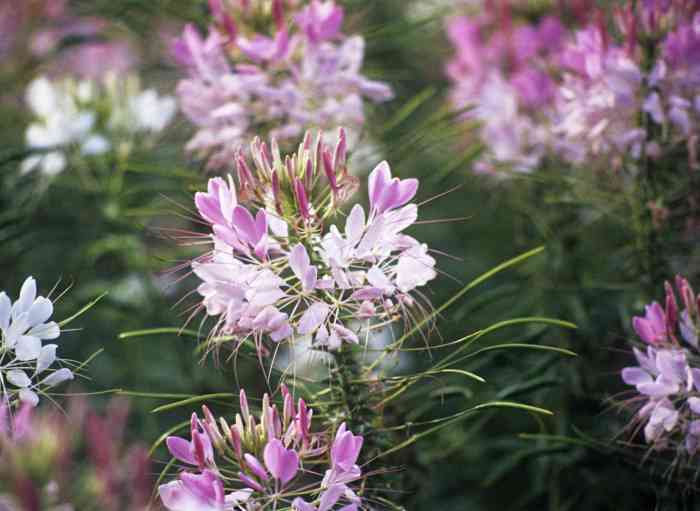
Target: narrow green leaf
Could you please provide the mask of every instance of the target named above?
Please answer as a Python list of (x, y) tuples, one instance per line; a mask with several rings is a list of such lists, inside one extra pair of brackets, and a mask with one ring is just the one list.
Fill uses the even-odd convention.
[(568, 356), (577, 357), (578, 355), (574, 352), (567, 349), (546, 345), (541, 345), (521, 343), (506, 343), (486, 347), (469, 354), (468, 356), (475, 356), (481, 353), (495, 350), (506, 349), (525, 349), (547, 351), (554, 352)]
[(191, 404), (214, 399), (232, 398), (237, 397), (231, 393), (216, 393), (210, 394), (197, 396), (160, 406), (152, 410), (152, 413), (157, 413), (170, 410)]
[(538, 255), (544, 251), (544, 246), (540, 246), (504, 262), (477, 277), (469, 283), (444, 303), (416, 324), (413, 328), (403, 335), (396, 341), (387, 347), (384, 353), (373, 362), (368, 368), (368, 372), (374, 369), (380, 364), (387, 353), (400, 347), (403, 342), (419, 331), (435, 317), (443, 312), (461, 298), (469, 291), (498, 273), (521, 263), (532, 257)]
[(104, 348), (100, 348), (79, 365), (73, 372), (78, 373), (84, 368), (90, 364), (92, 360), (93, 360), (98, 356), (104, 351)]
[(58, 323), (60, 327), (63, 327), (71, 322), (86, 312), (94, 306), (103, 298), (108, 294), (108, 292), (104, 292), (96, 298), (83, 307), (77, 312), (71, 316), (63, 320)]
[(489, 408), (510, 408), (519, 409), (527, 411), (544, 415), (552, 416), (555, 414), (549, 410), (531, 405), (520, 403), (508, 401), (493, 401), (481, 404), (474, 407), (473, 410), (479, 410)]
[(189, 336), (197, 338), (201, 338), (201, 335), (195, 331), (174, 327), (163, 327), (159, 328), (154, 328), (123, 332), (119, 334), (118, 338), (122, 340), (131, 338), (148, 336), (166, 334), (173, 334)]
[(429, 87), (415, 96), (404, 104), (400, 110), (384, 125), (383, 130), (388, 131), (398, 126), (422, 105), (434, 96), (436, 92), (433, 87)]

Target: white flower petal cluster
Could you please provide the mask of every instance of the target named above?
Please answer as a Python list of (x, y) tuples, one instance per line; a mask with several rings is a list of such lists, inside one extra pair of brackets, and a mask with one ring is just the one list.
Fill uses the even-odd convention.
[(55, 322), (50, 320), (53, 313), (53, 304), (51, 300), (42, 296), (37, 296), (37, 286), (34, 277), (28, 277), (23, 284), (18, 299), (13, 302), (5, 292), (0, 292), (0, 396), (12, 402), (18, 400), (35, 405), (40, 401), (38, 394), (45, 389), (53, 387), (65, 381), (73, 379), (73, 373), (69, 368), (51, 369), (56, 359), (57, 344), (45, 344), (41, 341), (58, 339), (61, 327)]
[[(168, 96), (159, 96), (154, 89), (141, 90), (137, 79), (129, 76), (123, 78), (111, 75), (101, 81), (89, 80), (74, 81), (70, 79), (52, 80), (44, 76), (35, 79), (29, 84), (25, 99), (34, 119), (27, 129), (25, 135), (27, 148), (36, 152), (23, 161), (20, 169), (22, 173), (38, 171), (45, 175), (52, 176), (63, 172), (72, 157), (92, 157), (102, 155), (111, 151), (141, 134), (155, 134), (161, 132), (172, 120), (176, 112), (175, 98)], [(102, 115), (106, 104), (109, 115)]]

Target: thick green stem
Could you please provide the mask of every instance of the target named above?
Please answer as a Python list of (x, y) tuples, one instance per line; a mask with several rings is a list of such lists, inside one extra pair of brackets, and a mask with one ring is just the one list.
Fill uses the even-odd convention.
[[(361, 459), (365, 464), (393, 446), (391, 433), (384, 431), (384, 408), (381, 402), (385, 396), (383, 384), (367, 378), (362, 366), (351, 346), (345, 346), (335, 355), (335, 366), (332, 371), (331, 380), (331, 399), (326, 410), (329, 419), (336, 427), (345, 422), (349, 430), (364, 437)], [(374, 474), (369, 479), (362, 496), (375, 502), (391, 500), (396, 491), (402, 489), (400, 479), (396, 473)], [(367, 473), (378, 468), (371, 465), (363, 466), (363, 472)]]

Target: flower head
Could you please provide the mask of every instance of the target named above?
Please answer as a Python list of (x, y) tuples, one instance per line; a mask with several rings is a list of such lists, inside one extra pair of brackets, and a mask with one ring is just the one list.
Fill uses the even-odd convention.
[[(24, 160), (21, 165), (21, 173), (36, 171), (48, 176), (59, 174), (75, 159), (100, 157), (112, 151), (127, 152), (134, 143), (147, 142), (167, 126), (174, 116), (176, 107), (174, 98), (158, 96), (154, 89), (141, 90), (138, 80), (134, 77), (120, 78), (111, 73), (98, 80), (74, 80), (69, 78), (54, 80), (42, 76), (31, 82), (27, 89), (26, 102), (34, 117), (25, 134), (27, 147), (37, 152)], [(104, 116), (105, 106), (108, 111)]]
[(510, 13), (488, 6), (481, 15), (454, 17), (447, 22), (447, 34), (455, 49), (455, 56), (447, 63), (446, 72), (452, 84), (451, 99), (455, 109), (467, 110), (463, 115), (464, 119), (481, 123), (479, 137), (487, 148), (474, 168), (480, 172), (493, 172), (506, 165), (520, 172), (530, 171), (537, 165), (551, 143), (550, 117), (557, 91), (556, 83), (549, 70), (564, 41), (565, 32), (562, 23), (554, 17), (543, 18), (538, 24), (515, 24)]
[(634, 387), (639, 395), (629, 401), (637, 407), (634, 423), (643, 425), (645, 441), (657, 450), (674, 449), (681, 446), (690, 457), (697, 451), (700, 435), (700, 360), (697, 348), (697, 334), (700, 323), (697, 306), (698, 300), (688, 282), (683, 277), (676, 277), (676, 287), (684, 307), (680, 311), (674, 288), (667, 282), (665, 308), (656, 302), (647, 306), (645, 317), (634, 317), (633, 326), (640, 339), (648, 345), (645, 351), (633, 348), (638, 365), (622, 369), (621, 375), (624, 382)]
[(257, 133), (266, 133), (283, 143), (299, 141), (305, 128), (331, 129), (343, 124), (356, 133), (364, 123), (364, 98), (377, 102), (392, 98), (392, 91), (386, 84), (368, 79), (361, 72), (364, 55), (364, 40), (359, 36), (346, 37), (340, 31), (344, 15), (343, 9), (332, 0), (313, 0), (297, 7), (278, 1), (269, 3), (270, 9), (240, 6), (230, 2), (210, 2), (217, 25), (204, 37), (193, 27), (188, 25), (173, 46), (173, 54), (189, 76), (178, 83), (177, 92), (182, 111), (198, 129), (187, 145), (187, 150), (207, 157), (210, 170), (230, 169), (237, 161), (238, 151), (252, 141)]
[[(182, 472), (176, 480), (160, 486), (159, 491), (163, 504), (172, 511), (237, 509), (236, 505), (247, 505), (246, 509), (252, 509), (299, 494), (301, 488), (306, 495), (318, 495), (318, 507), (299, 498), (294, 501), (293, 507), (300, 510), (315, 509), (330, 511), (338, 504), (345, 505), (342, 509), (357, 509), (360, 499), (350, 485), (363, 476), (357, 463), (364, 438), (352, 434), (343, 423), (338, 430), (334, 441), (329, 446), (324, 433), (312, 433), (313, 410), (308, 409), (302, 398), (295, 404), (287, 388), (283, 386), (280, 391), (283, 397), (282, 414), (265, 394), (258, 420), (250, 412), (245, 391), (240, 394), (240, 413), (236, 415), (231, 425), (221, 417), (218, 421), (207, 408), (203, 408), (205, 418), (201, 423), (215, 454), (206, 467), (198, 466), (198, 472)], [(182, 445), (195, 443), (195, 434), (201, 434), (197, 428), (190, 441), (169, 436), (167, 444), (172, 455), (192, 468), (187, 453), (183, 457)], [(328, 462), (330, 467), (322, 481), (311, 467)], [(238, 474), (235, 478), (222, 476), (222, 474)]]
[(208, 315), (217, 318), (215, 332), (234, 336), (240, 340), (252, 338), (261, 350), (266, 339), (275, 343), (301, 336), (311, 336), (315, 346), (336, 350), (345, 342), (359, 343), (358, 335), (351, 322), (358, 318), (369, 324), (374, 321), (393, 322), (416, 303), (411, 293), (435, 278), (435, 260), (429, 255), (427, 247), (403, 232), (417, 220), (417, 205), (410, 203), (418, 188), (418, 180), (393, 178), (387, 162), (380, 163), (369, 176), (370, 208), (368, 213), (358, 204), (352, 208), (343, 226), (327, 225), (356, 188), (355, 179), (348, 175), (345, 166), (345, 139), (342, 131), (333, 151), (328, 148), (319, 136), (313, 145), (308, 135), (296, 154), (282, 158), (274, 140), (271, 151), (257, 140), (253, 143), (254, 172), (240, 155), (238, 192), (233, 179), (212, 178), (207, 191), (196, 194), (195, 202), (202, 218), (209, 226), (214, 250), (192, 262), (192, 270), (203, 281), (198, 289)]
[(69, 368), (52, 369), (56, 356), (57, 344), (45, 344), (41, 341), (58, 339), (61, 327), (55, 322), (50, 320), (53, 313), (53, 304), (50, 299), (37, 295), (37, 283), (32, 277), (28, 277), (21, 288), (18, 299), (13, 302), (5, 292), (0, 292), (0, 399), (8, 400), (11, 405), (18, 401), (35, 405), (39, 402), (39, 393), (74, 377)]

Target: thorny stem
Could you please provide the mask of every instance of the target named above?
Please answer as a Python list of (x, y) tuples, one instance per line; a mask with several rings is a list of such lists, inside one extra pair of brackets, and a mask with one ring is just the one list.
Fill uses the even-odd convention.
[[(364, 378), (365, 371), (351, 346), (346, 345), (335, 354), (335, 364), (332, 370), (330, 380), (330, 392), (325, 411), (335, 429), (344, 421), (349, 430), (364, 437), (361, 460), (370, 460), (393, 446), (391, 432), (384, 428), (384, 407), (381, 402), (385, 394), (382, 381)], [(369, 499), (384, 498), (393, 494), (392, 487), (401, 487), (395, 474), (374, 474), (371, 479), (371, 489), (365, 489), (364, 497)], [(363, 466), (364, 473), (374, 468), (370, 466)]]

